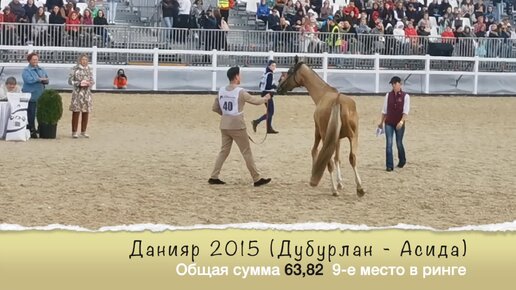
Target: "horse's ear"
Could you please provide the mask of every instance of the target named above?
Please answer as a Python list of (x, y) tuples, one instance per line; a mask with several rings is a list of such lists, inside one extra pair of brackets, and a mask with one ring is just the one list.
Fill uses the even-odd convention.
[(294, 59), (295, 61), (295, 63), (296, 65), (299, 61), (299, 57), (296, 55)]

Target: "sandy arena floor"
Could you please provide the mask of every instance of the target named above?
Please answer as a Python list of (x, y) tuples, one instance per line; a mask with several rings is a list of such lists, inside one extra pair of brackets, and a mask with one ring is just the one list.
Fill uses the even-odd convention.
[[(313, 141), (313, 103), (309, 96), (277, 96), (274, 123), (280, 134), (268, 136), (264, 144), (252, 147), (258, 167), (264, 176), (274, 178), (270, 185), (255, 189), (236, 144), (224, 166), (221, 178), (229, 183), (224, 186), (209, 186), (207, 181), (220, 146), (219, 116), (210, 110), (214, 95), (114, 95), (97, 93), (94, 97), (94, 111), (90, 124), (91, 139), (71, 139), (70, 132), (69, 94), (63, 94), (66, 111), (59, 125), (57, 140), (31, 140), (26, 143), (0, 142), (0, 223), (34, 226), (56, 223), (97, 229), (102, 226), (142, 223), (157, 223), (175, 225), (216, 224), (255, 222), (275, 223), (330, 222), (386, 226), (400, 223), (423, 225), (441, 229), (472, 224), (498, 223), (516, 220), (516, 127), (514, 113), (516, 98), (413, 97), (405, 141), (408, 163), (405, 168), (389, 173), (384, 170), (384, 137), (374, 137), (383, 97), (356, 97), (360, 118), (358, 164), (366, 194), (363, 198), (357, 198), (351, 167), (344, 160), (342, 167), (346, 184), (339, 197), (331, 196), (329, 177), (327, 172), (318, 188), (311, 188), (308, 183), (311, 167), (310, 149)], [(245, 113), (248, 122), (263, 112), (265, 107), (247, 105)], [(349, 147), (346, 141), (341, 149), (346, 161)], [(255, 138), (260, 139), (264, 132), (263, 123)]]

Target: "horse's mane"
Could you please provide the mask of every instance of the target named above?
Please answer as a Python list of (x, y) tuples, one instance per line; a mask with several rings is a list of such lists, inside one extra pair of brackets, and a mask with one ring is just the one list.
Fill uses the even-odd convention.
[(331, 86), (320, 77), (312, 68), (302, 61), (301, 61), (297, 63), (296, 64), (294, 67), (294, 73), (296, 73), (299, 68), (303, 65), (304, 65), (327, 86), (333, 91), (337, 93), (338, 93), (338, 90), (335, 88)]

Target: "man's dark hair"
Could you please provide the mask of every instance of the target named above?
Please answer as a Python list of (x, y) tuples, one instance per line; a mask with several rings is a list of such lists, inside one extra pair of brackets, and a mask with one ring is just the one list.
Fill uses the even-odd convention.
[(227, 72), (227, 76), (229, 80), (229, 81), (233, 81), (238, 74), (239, 76), (240, 71), (239, 67), (230, 67)]

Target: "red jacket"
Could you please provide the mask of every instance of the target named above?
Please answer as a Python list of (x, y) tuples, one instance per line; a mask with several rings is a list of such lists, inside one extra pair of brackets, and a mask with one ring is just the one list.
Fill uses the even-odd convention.
[(67, 18), (66, 23), (65, 30), (68, 31), (78, 31), (80, 27), (81, 22), (79, 18), (76, 18), (74, 21), (71, 17), (71, 16)]

